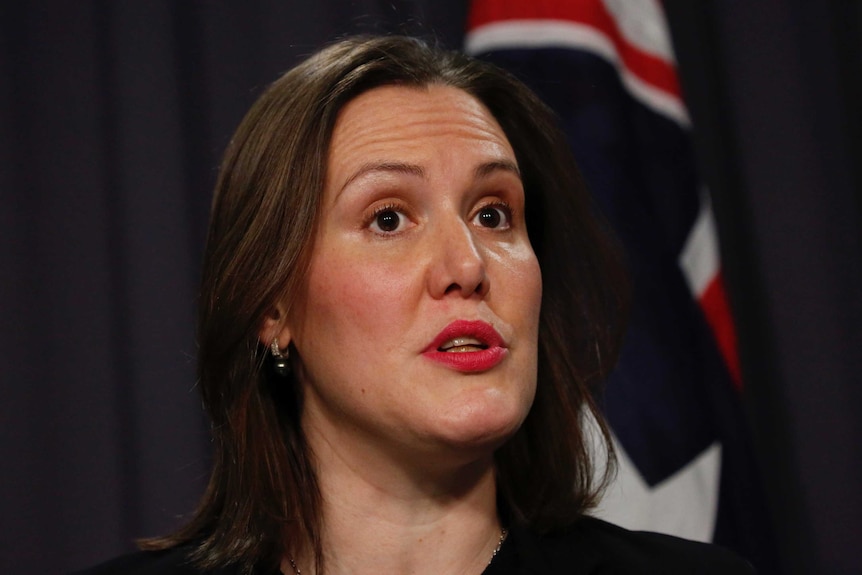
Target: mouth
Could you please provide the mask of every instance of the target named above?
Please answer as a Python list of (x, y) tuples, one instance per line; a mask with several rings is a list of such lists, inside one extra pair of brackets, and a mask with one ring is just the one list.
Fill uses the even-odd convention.
[(483, 321), (475, 321), (457, 320), (446, 326), (423, 352), (423, 356), (446, 367), (463, 372), (477, 372), (486, 371), (498, 365), (505, 357), (508, 352), (507, 346), (498, 332), (489, 324)]
[(469, 337), (456, 337), (446, 342), (436, 349), (441, 352), (458, 353), (466, 353), (479, 351), (488, 349), (488, 345), (475, 338)]

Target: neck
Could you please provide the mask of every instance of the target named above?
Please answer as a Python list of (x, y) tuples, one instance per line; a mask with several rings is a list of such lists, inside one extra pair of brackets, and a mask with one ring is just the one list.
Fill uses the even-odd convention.
[[(446, 467), (417, 469), (403, 463), (403, 459), (358, 450), (320, 440), (312, 431), (308, 436), (314, 451), (323, 505), (323, 546), (326, 575), (354, 574), (409, 573), (416, 575), (448, 573), (481, 574), (500, 543), (501, 527), (497, 514), (495, 479), (492, 455)], [(303, 575), (312, 573), (312, 557), (307, 553), (295, 559)], [(285, 560), (283, 573), (295, 573)]]

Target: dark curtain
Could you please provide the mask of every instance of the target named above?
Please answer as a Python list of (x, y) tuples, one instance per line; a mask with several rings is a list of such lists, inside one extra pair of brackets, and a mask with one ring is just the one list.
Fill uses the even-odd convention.
[(862, 116), (862, 3), (831, 0), (816, 3), (797, 0), (762, 2), (665, 0), (704, 180), (711, 187), (732, 305), (736, 313), (746, 398), (784, 573), (862, 574), (862, 419), (858, 414), (862, 404)]
[[(0, 393), (0, 572), (60, 574), (132, 548), (133, 538), (165, 532), (193, 508), (207, 476), (209, 446), (205, 422), (194, 386), (194, 311), (198, 269), (211, 191), (220, 153), (245, 110), (268, 82), (326, 41), (348, 32), (403, 32), (438, 36), (445, 46), (459, 47), (463, 32), (467, 0), (382, 1), (358, 0), (219, 2), (46, 1), (0, 5)], [(860, 366), (862, 355), (862, 216), (861, 16), (857, 4), (834, 1), (819, 3), (666, 0), (703, 174), (713, 192), (731, 298), (737, 317), (748, 405), (785, 570), (789, 573), (860, 573), (862, 562), (856, 548), (862, 539), (862, 440)]]

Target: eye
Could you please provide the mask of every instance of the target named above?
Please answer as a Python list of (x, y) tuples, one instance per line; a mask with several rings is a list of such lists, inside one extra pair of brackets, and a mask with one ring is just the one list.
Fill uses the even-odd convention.
[(510, 210), (507, 204), (497, 204), (487, 205), (481, 208), (474, 217), (474, 222), (483, 227), (491, 229), (508, 229), (510, 225)]
[(383, 206), (375, 211), (370, 226), (372, 230), (378, 233), (389, 233), (396, 232), (402, 225), (406, 217), (403, 212), (400, 211), (393, 206)]

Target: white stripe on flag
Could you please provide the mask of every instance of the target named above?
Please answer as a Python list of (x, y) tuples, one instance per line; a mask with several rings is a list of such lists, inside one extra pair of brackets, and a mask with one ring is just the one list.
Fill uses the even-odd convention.
[(719, 273), (720, 265), (720, 258), (715, 221), (709, 195), (705, 189), (700, 195), (700, 213), (689, 234), (678, 261), (693, 296), (699, 300), (708, 286)]
[(605, 7), (614, 19), (622, 35), (630, 43), (642, 51), (653, 55), (669, 63), (675, 62), (668, 27), (662, 10), (655, 0), (602, 0)]
[(465, 52), (475, 55), (496, 50), (542, 48), (567, 48), (588, 51), (608, 61), (617, 69), (623, 84), (629, 93), (646, 106), (676, 122), (684, 128), (691, 126), (688, 114), (681, 100), (676, 96), (648, 83), (634, 74), (624, 66), (612, 41), (606, 34), (592, 26), (561, 20), (508, 20), (479, 26), (468, 33), (465, 40)]

